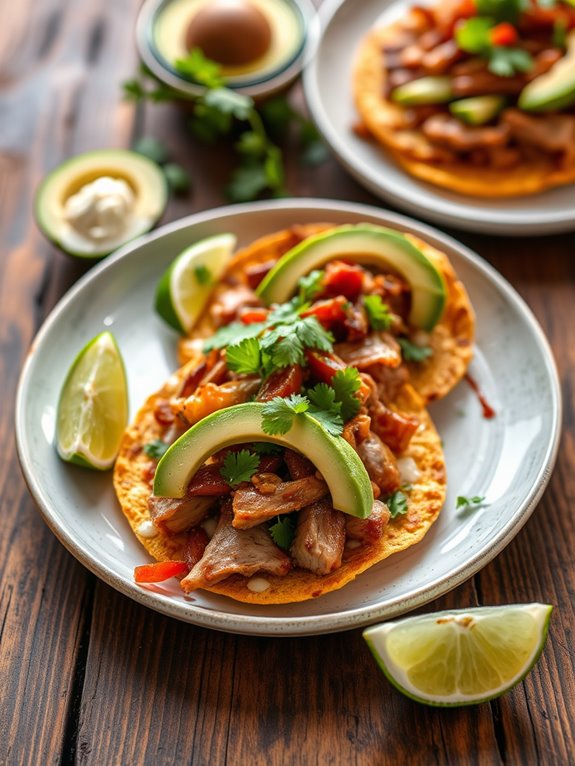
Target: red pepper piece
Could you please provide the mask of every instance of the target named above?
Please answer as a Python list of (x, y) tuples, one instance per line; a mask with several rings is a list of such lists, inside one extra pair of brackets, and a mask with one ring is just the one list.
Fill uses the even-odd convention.
[(490, 29), (489, 36), (491, 43), (495, 46), (513, 46), (517, 41), (519, 36), (516, 28), (511, 24), (507, 22), (503, 22)]
[(230, 491), (230, 486), (222, 477), (220, 471), (220, 466), (216, 464), (209, 464), (201, 467), (192, 478), (188, 487), (187, 496), (216, 496), (227, 495)]
[(135, 567), (134, 572), (134, 579), (136, 583), (152, 583), (161, 582), (172, 577), (183, 575), (188, 573), (190, 568), (186, 562), (180, 561), (164, 561), (146, 565)]
[(334, 354), (320, 352), (307, 349), (305, 353), (309, 368), (314, 378), (325, 383), (330, 384), (333, 377), (337, 371), (345, 369), (347, 366), (343, 360)]
[(302, 367), (296, 364), (284, 368), (273, 373), (265, 380), (256, 398), (260, 402), (268, 401), (277, 396), (286, 397), (300, 392), (303, 380)]
[(256, 323), (263, 322), (267, 319), (268, 314), (268, 310), (264, 308), (245, 308), (240, 311), (239, 319), (242, 323), (247, 325)]
[(362, 291), (364, 270), (356, 265), (347, 263), (340, 261), (331, 262), (326, 268), (325, 275), (322, 282), (325, 290), (328, 294), (344, 296), (349, 300), (354, 301)]
[(195, 527), (188, 532), (188, 537), (184, 553), (185, 561), (190, 570), (202, 558), (209, 539), (207, 534), (203, 527)]
[(324, 328), (329, 329), (335, 324), (343, 322), (346, 318), (346, 312), (345, 308), (348, 302), (342, 294), (337, 297), (316, 302), (308, 309), (302, 312), (300, 316), (304, 317), (315, 316)]

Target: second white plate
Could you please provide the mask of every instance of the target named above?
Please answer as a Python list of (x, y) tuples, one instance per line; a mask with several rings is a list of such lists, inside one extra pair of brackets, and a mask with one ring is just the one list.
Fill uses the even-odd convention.
[(316, 54), (304, 73), (304, 87), (309, 108), (319, 129), (341, 162), (356, 179), (374, 193), (418, 217), (476, 232), (512, 235), (525, 235), (556, 233), (575, 229), (575, 184), (531, 196), (508, 199), (483, 199), (470, 197), (444, 190), (409, 176), (378, 145), (363, 140), (354, 134), (352, 127), (357, 120), (352, 93), (352, 72), (354, 59), (361, 41), (371, 28), (383, 18), (385, 23), (404, 12), (415, 0), (361, 0), (326, 0), (320, 12), (322, 32)]

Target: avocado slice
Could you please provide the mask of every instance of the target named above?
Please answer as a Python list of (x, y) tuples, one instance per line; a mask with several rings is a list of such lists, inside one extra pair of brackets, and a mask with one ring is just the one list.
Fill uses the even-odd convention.
[[(46, 177), (36, 192), (34, 207), (37, 222), (44, 235), (63, 251), (71, 256), (87, 259), (96, 259), (104, 257), (128, 241), (150, 230), (164, 212), (168, 197), (168, 188), (163, 172), (154, 162), (133, 151), (121, 149), (105, 149), (92, 151), (78, 155), (62, 163)], [(117, 228), (108, 236), (89, 236), (70, 220), (67, 205), (70, 199), (96, 182), (103, 179), (113, 185), (117, 180), (130, 197), (128, 213), (116, 220)]]
[(190, 480), (207, 459), (220, 449), (236, 444), (256, 442), (270, 442), (297, 450), (311, 460), (323, 476), (331, 493), (333, 506), (347, 514), (361, 518), (369, 517), (373, 504), (373, 491), (367, 471), (358, 455), (344, 438), (332, 436), (312, 417), (305, 413), (295, 416), (292, 427), (286, 434), (270, 436), (262, 430), (263, 403), (250, 402), (233, 406), (211, 414), (192, 427), (169, 448), (158, 464), (154, 481), (153, 491), (155, 496), (180, 498), (184, 496)]
[(407, 106), (416, 105), (438, 104), (450, 101), (454, 97), (452, 86), (451, 78), (446, 76), (427, 76), (412, 81), (399, 86), (394, 89), (391, 94), (391, 99), (399, 104)]
[(526, 111), (540, 112), (561, 110), (575, 103), (575, 32), (571, 32), (567, 37), (567, 52), (548, 72), (537, 77), (524, 87), (518, 99), (518, 107)]
[(412, 298), (409, 320), (411, 325), (427, 330), (432, 329), (442, 315), (446, 300), (446, 287), (441, 273), (427, 256), (404, 235), (396, 231), (371, 224), (357, 224), (340, 226), (307, 239), (282, 256), (258, 287), (257, 293), (266, 304), (286, 302), (296, 290), (298, 281), (301, 277), (335, 259), (340, 258), (366, 264), (372, 264), (382, 269), (391, 267), (402, 275), (411, 286)]
[(452, 114), (463, 122), (470, 125), (477, 126), (483, 125), (496, 117), (503, 108), (506, 102), (504, 97), (496, 95), (484, 95), (462, 99), (453, 102), (449, 104), (449, 109)]

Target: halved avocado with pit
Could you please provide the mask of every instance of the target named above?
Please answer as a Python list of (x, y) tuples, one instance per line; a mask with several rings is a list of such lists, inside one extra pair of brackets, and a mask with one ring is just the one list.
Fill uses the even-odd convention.
[[(64, 252), (75, 257), (86, 259), (102, 258), (128, 241), (151, 230), (164, 212), (168, 197), (168, 189), (165, 177), (158, 165), (136, 152), (122, 149), (106, 149), (83, 153), (63, 162), (46, 177), (36, 192), (34, 207), (37, 222), (44, 235)], [(125, 233), (112, 242), (101, 243), (82, 236), (73, 230), (64, 217), (64, 207), (67, 200), (84, 186), (102, 177), (122, 180), (129, 186), (134, 196), (134, 210)]]
[(444, 310), (447, 294), (443, 276), (429, 258), (405, 236), (399, 232), (372, 224), (358, 224), (337, 227), (307, 239), (281, 257), (259, 286), (257, 292), (266, 304), (283, 303), (295, 293), (299, 279), (313, 270), (321, 268), (330, 261), (339, 258), (377, 267), (382, 270), (392, 268), (405, 278), (411, 287), (411, 305), (409, 321), (412, 326), (430, 331), (439, 320)]
[(315, 419), (305, 413), (295, 416), (292, 427), (286, 434), (270, 436), (262, 430), (263, 403), (252, 402), (237, 405), (215, 412), (194, 425), (169, 448), (158, 464), (154, 481), (153, 491), (155, 496), (179, 498), (183, 497), (191, 479), (208, 458), (218, 451), (231, 445), (256, 442), (269, 442), (294, 449), (310, 459), (324, 478), (330, 491), (334, 508), (353, 516), (364, 518), (370, 515), (374, 500), (372, 486), (366, 470), (358, 455), (344, 438), (331, 436)]

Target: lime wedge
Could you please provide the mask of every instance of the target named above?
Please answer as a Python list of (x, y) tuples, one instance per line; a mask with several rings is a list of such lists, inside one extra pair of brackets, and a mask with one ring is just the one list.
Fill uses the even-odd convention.
[(103, 471), (113, 466), (128, 419), (128, 405), (127, 384), (123, 362), (113, 335), (106, 331), (95, 337), (81, 350), (69, 370), (61, 391), (58, 407), (56, 440), (58, 453), (63, 460)]
[(440, 706), (460, 706), (484, 702), (499, 696), (523, 679), (538, 659), (545, 644), (552, 607), (548, 605), (533, 603), (440, 612), (408, 618), (371, 627), (364, 631), (363, 635), (379, 665), (389, 680), (403, 693), (419, 702)]
[(207, 302), (215, 284), (223, 273), (236, 245), (236, 237), (231, 234), (222, 234), (199, 241), (184, 250), (172, 263), (160, 279), (156, 290), (155, 307), (157, 312), (168, 324), (181, 333), (188, 333), (197, 321)]

